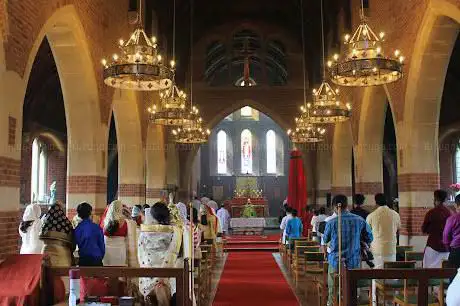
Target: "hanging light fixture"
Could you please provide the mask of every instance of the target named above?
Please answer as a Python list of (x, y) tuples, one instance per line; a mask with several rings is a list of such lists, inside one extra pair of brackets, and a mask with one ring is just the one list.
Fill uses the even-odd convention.
[(301, 21), (302, 43), (302, 47), (303, 55), (302, 59), (303, 69), (303, 93), (304, 105), (300, 107), (301, 113), (300, 117), (296, 117), (295, 120), (296, 128), (293, 130), (289, 129), (287, 133), (293, 143), (311, 143), (320, 142), (324, 140), (324, 136), (326, 132), (326, 129), (317, 125), (313, 123), (310, 116), (310, 112), (311, 104), (306, 102), (307, 98), (306, 89), (306, 80), (305, 57), (304, 21), (303, 0), (301, 0)]
[(207, 142), (210, 134), (210, 130), (203, 127), (203, 120), (199, 115), (199, 111), (197, 107), (193, 105), (193, 18), (194, 14), (193, 5), (193, 0), (191, 1), (190, 18), (190, 48), (191, 46), (190, 55), (190, 108), (189, 119), (183, 127), (179, 127), (172, 130), (173, 137), (175, 142), (179, 143), (190, 144), (199, 144)]
[(323, 76), (323, 80), (318, 89), (313, 89), (313, 104), (309, 112), (311, 123), (322, 123), (326, 124), (343, 122), (349, 120), (351, 113), (351, 103), (344, 103), (340, 101), (339, 89), (333, 89), (330, 84), (326, 81), (325, 60), (324, 24), (323, 9), (323, 0), (321, 0), (321, 20), (322, 42), (322, 56)]
[(346, 34), (344, 37), (345, 53), (341, 56), (335, 54), (332, 59), (328, 61), (328, 65), (330, 72), (332, 82), (338, 85), (345, 86), (362, 87), (379, 85), (391, 83), (400, 79), (403, 74), (403, 67), (404, 57), (399, 50), (395, 50), (391, 55), (385, 55), (383, 45), (384, 43), (385, 33), (381, 32), (377, 36), (367, 23), (364, 11), (363, 0), (361, 0), (360, 24), (352, 35)]
[(121, 39), (119, 41), (120, 54), (114, 53), (111, 60), (103, 59), (101, 62), (104, 68), (103, 75), (105, 84), (114, 88), (143, 91), (156, 91), (165, 89), (171, 86), (171, 73), (168, 67), (163, 64), (161, 54), (159, 53), (156, 36), (149, 38), (146, 34), (142, 25), (142, 4), (143, 0), (139, 0), (139, 16), (136, 30), (131, 35), (128, 41)]
[[(172, 73), (172, 79), (170, 87), (160, 92), (159, 102), (155, 104), (147, 109), (150, 114), (150, 121), (155, 124), (170, 126), (183, 126), (190, 123), (190, 112), (186, 109), (187, 101), (187, 97), (184, 91), (180, 90), (177, 86), (175, 80), (175, 72), (176, 64), (174, 60), (171, 60), (170, 65)], [(173, 59), (175, 56), (175, 37), (176, 15), (176, 3), (174, 0), (173, 19)]]

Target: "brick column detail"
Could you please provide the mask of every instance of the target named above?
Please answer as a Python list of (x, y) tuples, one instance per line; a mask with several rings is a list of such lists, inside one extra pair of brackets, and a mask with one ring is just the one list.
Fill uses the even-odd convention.
[(428, 212), (429, 208), (417, 207), (400, 207), (399, 212), (401, 219), (401, 227), (400, 234), (410, 236), (420, 236), (424, 235), (421, 229), (425, 215)]
[(18, 229), (20, 220), (19, 216), (20, 214), (19, 210), (17, 211), (7, 211), (1, 212), (0, 217), (0, 242), (1, 240), (0, 249), (0, 259), (4, 258), (9, 254), (16, 254), (19, 252), (20, 242), (20, 238), (18, 233)]
[(102, 176), (97, 176), (90, 175), (86, 176), (69, 176), (67, 179), (68, 194), (82, 194), (103, 193), (107, 193), (107, 178)]
[(440, 177), (438, 173), (409, 173), (403, 174), (398, 175), (398, 188), (400, 192), (406, 192), (427, 191), (433, 191), (439, 188), (440, 184)]
[(118, 189), (118, 196), (121, 197), (145, 197), (146, 193), (145, 184), (119, 184)]
[(355, 186), (356, 192), (356, 193), (360, 193), (366, 195), (372, 195), (383, 192), (383, 183), (381, 182), (357, 182)]
[(20, 187), (20, 169), (21, 161), (6, 157), (0, 157), (0, 187)]
[(352, 187), (350, 186), (333, 186), (331, 189), (331, 193), (334, 195), (342, 194), (348, 197), (350, 197), (352, 194)]

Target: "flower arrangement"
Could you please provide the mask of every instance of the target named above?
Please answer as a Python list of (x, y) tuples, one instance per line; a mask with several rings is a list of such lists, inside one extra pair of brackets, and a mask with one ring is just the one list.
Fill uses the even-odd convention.
[(456, 184), (452, 184), (449, 186), (449, 190), (450, 189), (455, 192), (459, 192), (460, 190), (460, 183), (454, 183)]

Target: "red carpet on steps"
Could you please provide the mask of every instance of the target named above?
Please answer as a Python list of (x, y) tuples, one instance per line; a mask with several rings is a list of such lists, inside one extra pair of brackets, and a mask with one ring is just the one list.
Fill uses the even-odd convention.
[(300, 305), (270, 252), (250, 252), (240, 253), (236, 252), (234, 253), (229, 253), (218, 287), (213, 306), (225, 306), (230, 305), (239, 306), (278, 305), (289, 306)]

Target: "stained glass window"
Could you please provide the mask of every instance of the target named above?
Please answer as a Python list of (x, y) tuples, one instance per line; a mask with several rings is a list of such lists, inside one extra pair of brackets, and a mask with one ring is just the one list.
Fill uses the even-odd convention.
[(227, 135), (225, 131), (222, 130), (218, 132), (217, 137), (217, 173), (219, 174), (223, 174), (227, 173)]
[(248, 106), (244, 106), (246, 107), (241, 108), (241, 116), (244, 117), (248, 117), (252, 116), (252, 108)]
[(455, 173), (456, 183), (460, 183), (460, 143), (458, 143), (457, 146), (455, 157)]
[(246, 174), (252, 173), (253, 172), (252, 165), (252, 133), (248, 130), (246, 129), (242, 131), (241, 136), (241, 173)]
[(266, 134), (266, 148), (267, 156), (266, 154), (267, 164), (267, 173), (274, 174), (275, 174), (277, 169), (276, 160), (276, 151), (277, 153), (276, 146), (276, 135), (274, 131), (273, 130), (269, 130)]

